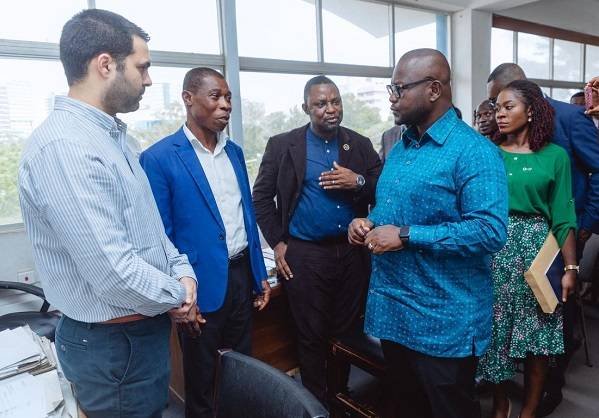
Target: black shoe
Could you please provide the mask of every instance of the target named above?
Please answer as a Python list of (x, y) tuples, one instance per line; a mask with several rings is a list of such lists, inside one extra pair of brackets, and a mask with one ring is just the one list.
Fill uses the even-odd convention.
[(545, 393), (541, 400), (537, 409), (537, 417), (545, 417), (549, 415), (554, 412), (557, 407), (562, 401), (563, 397), (561, 391), (556, 393)]

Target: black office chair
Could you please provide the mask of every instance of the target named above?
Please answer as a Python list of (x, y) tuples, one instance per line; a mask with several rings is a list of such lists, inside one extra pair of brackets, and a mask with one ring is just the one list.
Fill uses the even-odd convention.
[(214, 400), (214, 418), (328, 418), (328, 412), (313, 395), (290, 377), (278, 370), (254, 358), (229, 350), (219, 350), (216, 374)]
[(0, 281), (0, 289), (21, 291), (38, 297), (44, 301), (39, 312), (18, 312), (6, 314), (0, 317), (0, 331), (7, 329), (11, 329), (26, 325), (29, 325), (32, 331), (39, 335), (54, 341), (56, 327), (61, 316), (60, 312), (48, 312), (50, 305), (46, 299), (43, 290), (39, 287), (28, 284), (14, 282)]

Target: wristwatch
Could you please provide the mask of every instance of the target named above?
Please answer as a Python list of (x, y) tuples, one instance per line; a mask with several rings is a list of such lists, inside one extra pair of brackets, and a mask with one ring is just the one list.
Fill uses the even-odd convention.
[(566, 265), (564, 268), (564, 272), (570, 271), (575, 269), (576, 273), (579, 273), (579, 266), (577, 265)]
[(410, 233), (410, 227), (408, 226), (400, 226), (399, 231), (399, 237), (402, 243), (403, 247), (407, 247), (409, 243)]
[(365, 184), (365, 179), (362, 175), (358, 174), (356, 178), (356, 182), (359, 188), (363, 187)]

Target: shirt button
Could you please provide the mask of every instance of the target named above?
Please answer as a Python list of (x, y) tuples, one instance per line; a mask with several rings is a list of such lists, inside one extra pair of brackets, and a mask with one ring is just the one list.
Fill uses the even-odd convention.
[(517, 160), (518, 160), (518, 157), (516, 156), (512, 159)]
[(412, 162), (408, 160), (407, 162), (406, 160), (406, 165), (410, 165), (411, 163)]
[(325, 144), (328, 144), (328, 140), (325, 140)]
[(337, 209), (340, 209), (340, 205), (337, 205)]
[(416, 148), (418, 149), (420, 146), (419, 144), (416, 144), (415, 147)]
[(60, 347), (62, 351), (66, 351), (66, 347), (63, 345), (60, 346)]
[(514, 175), (510, 172), (510, 173), (507, 174), (510, 176)]
[(330, 153), (330, 150), (327, 149), (326, 152), (329, 153)]
[(341, 225), (338, 225), (338, 228), (341, 228)]
[(222, 234), (220, 234), (219, 237), (220, 240), (224, 240), (224, 235)]

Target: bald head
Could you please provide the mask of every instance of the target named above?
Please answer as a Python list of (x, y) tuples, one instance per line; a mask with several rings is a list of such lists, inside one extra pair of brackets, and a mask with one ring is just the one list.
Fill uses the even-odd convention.
[(401, 67), (407, 75), (416, 76), (419, 78), (430, 77), (436, 79), (446, 84), (450, 81), (451, 73), (449, 64), (446, 58), (439, 50), (424, 48), (410, 51), (404, 54), (400, 59), (396, 67), (396, 71)]
[(450, 109), (452, 105), (450, 78), (451, 74), (450, 68), (446, 58), (441, 52), (433, 49), (415, 49), (404, 54), (397, 63), (393, 73), (392, 83), (395, 87), (396, 92), (390, 96), (391, 108), (396, 119), (407, 125), (415, 125), (424, 129)]
[(526, 80), (526, 75), (520, 66), (514, 63), (503, 63), (496, 67), (489, 76), (488, 79), (487, 89), (489, 100), (494, 102), (500, 91), (504, 89), (510, 82), (517, 80)]

